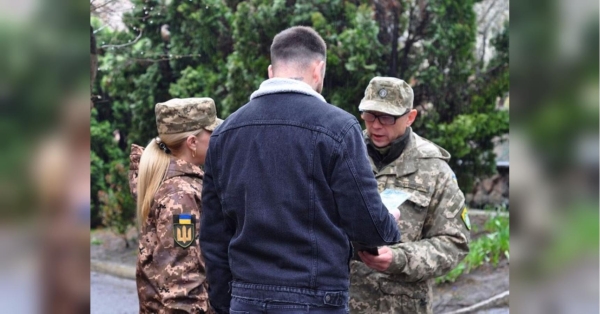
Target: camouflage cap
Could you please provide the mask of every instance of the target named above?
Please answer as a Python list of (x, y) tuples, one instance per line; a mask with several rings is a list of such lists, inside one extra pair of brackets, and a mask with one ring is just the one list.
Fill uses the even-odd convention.
[(169, 134), (193, 131), (203, 129), (213, 131), (223, 120), (217, 118), (214, 100), (206, 97), (207, 98), (188, 98), (180, 99), (176, 98), (162, 103), (157, 103), (155, 107), (156, 123), (159, 134)]
[(369, 83), (368, 87), (366, 88), (364, 97), (361, 101), (359, 108), (360, 111), (375, 111), (397, 116), (403, 115), (404, 114), (413, 108), (413, 91), (410, 85), (404, 81), (400, 79), (392, 77), (374, 77)]

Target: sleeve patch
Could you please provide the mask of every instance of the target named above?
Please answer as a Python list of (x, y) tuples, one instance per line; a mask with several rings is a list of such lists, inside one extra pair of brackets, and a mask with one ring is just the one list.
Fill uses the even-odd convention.
[(195, 231), (196, 224), (196, 220), (194, 215), (188, 214), (182, 214), (180, 215), (173, 215), (173, 233), (175, 244), (176, 244), (183, 248), (187, 248), (193, 243), (196, 238), (196, 229)]
[(472, 230), (471, 229), (470, 219), (469, 219), (467, 207), (465, 206), (462, 211), (461, 216), (462, 219), (466, 226), (468, 230)]

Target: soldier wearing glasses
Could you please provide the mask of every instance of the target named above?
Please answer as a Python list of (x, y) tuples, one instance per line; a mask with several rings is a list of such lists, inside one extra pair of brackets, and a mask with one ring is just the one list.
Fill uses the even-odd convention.
[(470, 227), (463, 194), (459, 189), (454, 173), (447, 164), (450, 154), (444, 149), (414, 133), (410, 127), (418, 113), (413, 107), (413, 90), (405, 81), (390, 77), (375, 77), (369, 83), (359, 107), (366, 126), (365, 137), (369, 158), (381, 192), (385, 189), (398, 189), (410, 194), (410, 198), (399, 207), (401, 215), (398, 225), (401, 231), (401, 243), (394, 245), (379, 247), (377, 256), (359, 250), (357, 259), (351, 262), (351, 280), (349, 309), (351, 313), (432, 313), (432, 285), (434, 278), (443, 275), (453, 269), (469, 253)]

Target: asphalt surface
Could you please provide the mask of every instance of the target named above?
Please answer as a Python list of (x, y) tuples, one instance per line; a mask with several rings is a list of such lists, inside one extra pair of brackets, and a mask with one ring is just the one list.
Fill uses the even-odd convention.
[[(137, 294), (135, 281), (130, 279), (124, 279), (110, 275), (97, 272), (91, 272), (91, 314), (135, 314), (139, 311)], [(495, 308), (475, 312), (478, 314), (509, 314), (509, 308)]]
[(492, 309), (484, 310), (476, 312), (476, 314), (507, 314), (509, 313), (509, 309), (507, 308), (496, 308)]
[(133, 314), (138, 313), (139, 309), (138, 304), (138, 299), (136, 289), (136, 284), (134, 280), (127, 279), (123, 279), (109, 275), (95, 272), (91, 272), (91, 285), (90, 289), (91, 305), (91, 314)]

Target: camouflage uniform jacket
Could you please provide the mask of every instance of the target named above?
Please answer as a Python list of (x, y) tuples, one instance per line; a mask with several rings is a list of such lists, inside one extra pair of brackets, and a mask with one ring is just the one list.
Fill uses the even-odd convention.
[[(140, 234), (138, 260), (136, 270), (136, 278), (140, 309), (140, 313), (209, 313), (204, 261), (199, 248), (198, 233), (200, 223), (202, 179), (203, 173), (200, 168), (183, 160), (172, 158), (163, 182), (154, 197), (152, 206)], [(174, 242), (174, 215), (191, 214), (195, 220), (195, 231), (193, 243), (185, 249)], [(139, 161), (143, 148), (132, 144), (131, 162), (129, 175), (131, 192), (136, 196), (137, 174)]]
[(398, 225), (401, 231), (401, 242), (390, 247), (393, 253), (393, 260), (386, 272), (379, 272), (368, 267), (361, 261), (351, 261), (350, 313), (432, 313), (432, 287), (433, 279), (450, 271), (465, 257), (469, 250), (470, 233), (461, 217), (464, 209), (464, 197), (458, 186), (453, 172), (446, 162), (450, 157), (449, 152), (422, 138), (413, 132), (410, 136), (410, 140), (401, 155), (394, 161), (378, 170), (370, 159), (378, 184), (379, 191), (386, 189), (399, 189), (411, 194), (408, 200), (400, 206), (401, 216)]

